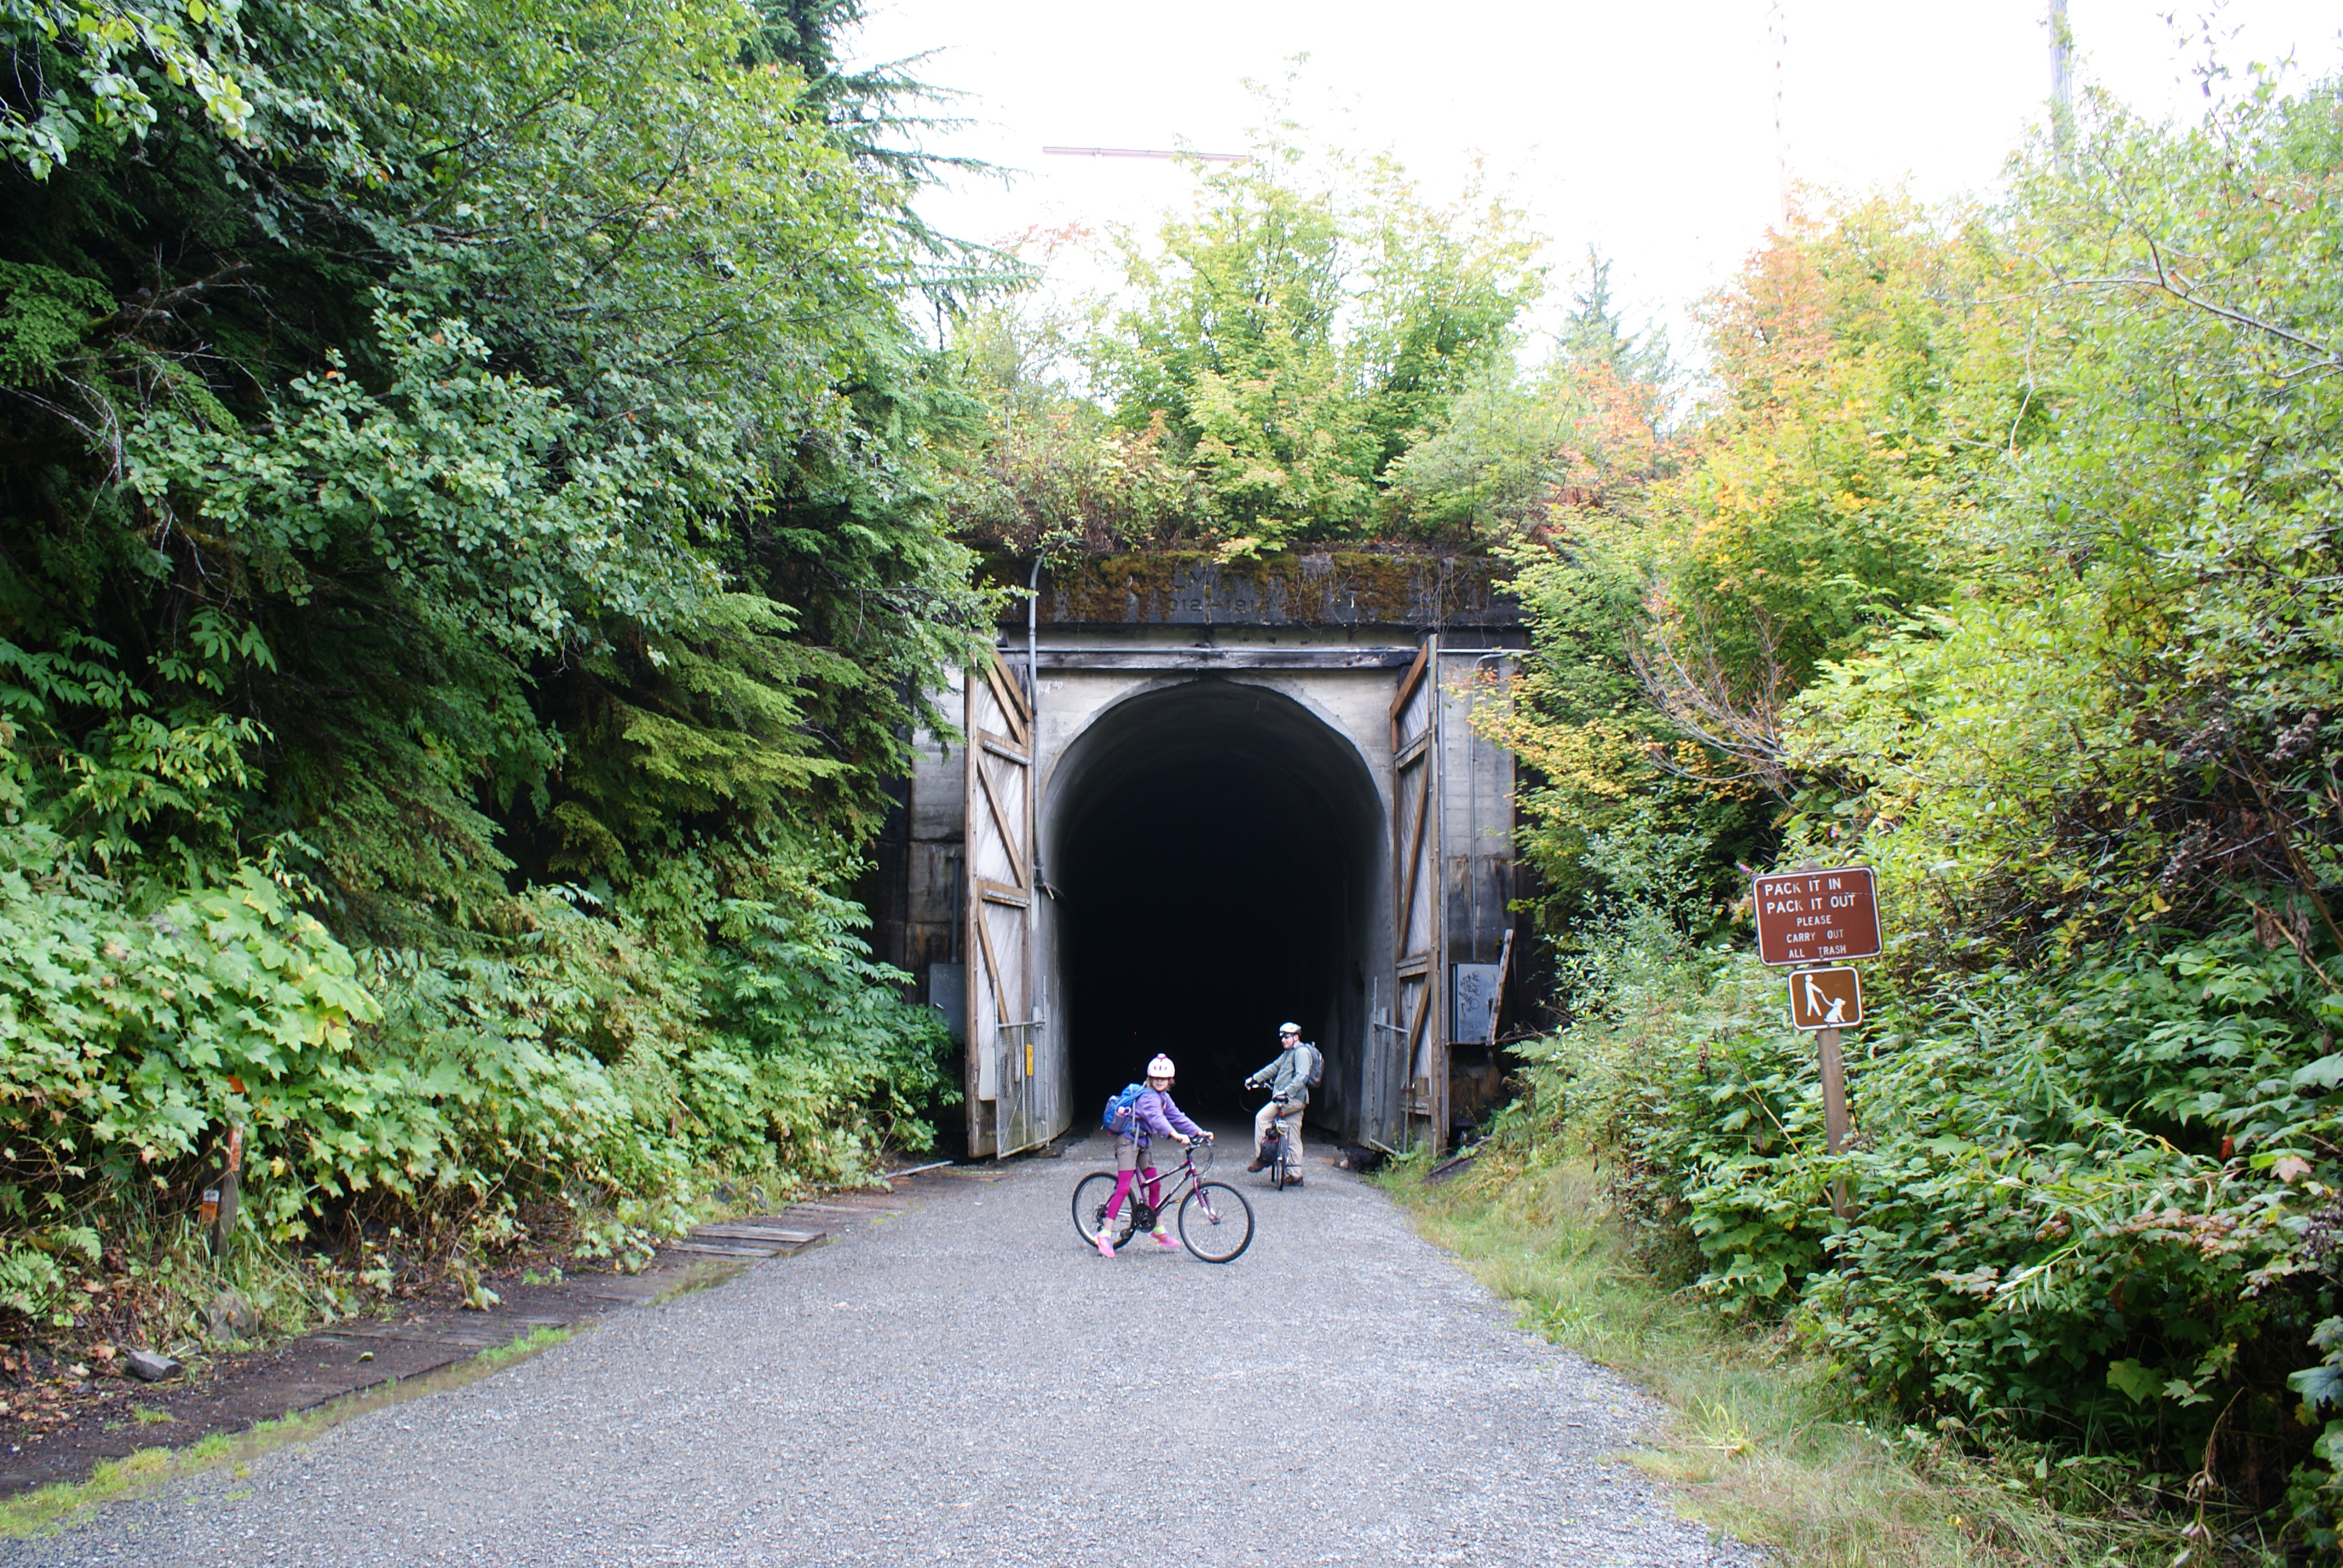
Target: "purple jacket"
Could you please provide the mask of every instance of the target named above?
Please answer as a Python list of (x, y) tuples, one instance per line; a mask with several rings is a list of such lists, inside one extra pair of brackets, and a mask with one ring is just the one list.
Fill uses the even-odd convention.
[(1203, 1131), (1180, 1111), (1169, 1094), (1144, 1089), (1132, 1103), (1132, 1135), (1141, 1148), (1148, 1147), (1151, 1132), (1169, 1137), (1176, 1132), (1192, 1138), (1203, 1136)]

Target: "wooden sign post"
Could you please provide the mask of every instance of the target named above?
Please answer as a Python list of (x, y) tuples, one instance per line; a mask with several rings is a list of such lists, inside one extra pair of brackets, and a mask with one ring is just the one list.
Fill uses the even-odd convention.
[[(1762, 962), (1775, 966), (1797, 966), (1788, 980), (1793, 1026), (1815, 1033), (1823, 1083), (1827, 1148), (1835, 1154), (1842, 1149), (1851, 1131), (1840, 1030), (1859, 1024), (1864, 1017), (1859, 975), (1852, 967), (1823, 961), (1875, 957), (1882, 950), (1874, 873), (1864, 866), (1824, 869), (1808, 859), (1795, 872), (1759, 875), (1754, 879), (1754, 900)], [(1832, 1183), (1833, 1212), (1845, 1217), (1849, 1209), (1843, 1183)]]
[(1859, 974), (1849, 966), (1798, 970), (1791, 974), (1788, 984), (1793, 1027), (1815, 1032), (1823, 1079), (1827, 1144), (1833, 1153), (1842, 1149), (1850, 1130), (1839, 1030), (1860, 1024), (1863, 1015)]

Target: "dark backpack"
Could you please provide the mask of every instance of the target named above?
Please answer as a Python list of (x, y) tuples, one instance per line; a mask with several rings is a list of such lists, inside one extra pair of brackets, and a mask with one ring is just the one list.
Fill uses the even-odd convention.
[(1311, 1064), (1304, 1080), (1307, 1086), (1312, 1089), (1318, 1088), (1322, 1081), (1325, 1060), (1322, 1052), (1312, 1042), (1302, 1042), (1311, 1051)]
[(1143, 1084), (1134, 1081), (1109, 1098), (1104, 1106), (1101, 1125), (1107, 1131), (1121, 1133), (1131, 1131), (1134, 1105), (1138, 1097), (1145, 1091)]

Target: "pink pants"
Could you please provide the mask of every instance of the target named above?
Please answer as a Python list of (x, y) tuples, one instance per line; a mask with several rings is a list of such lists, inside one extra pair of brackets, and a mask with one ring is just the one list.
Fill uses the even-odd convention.
[(1107, 1215), (1110, 1221), (1119, 1213), (1136, 1180), (1143, 1181), (1142, 1194), (1149, 1206), (1161, 1206), (1161, 1184), (1157, 1169), (1151, 1165), (1141, 1171), (1126, 1168), (1119, 1171), (1115, 1189), (1107, 1209)]

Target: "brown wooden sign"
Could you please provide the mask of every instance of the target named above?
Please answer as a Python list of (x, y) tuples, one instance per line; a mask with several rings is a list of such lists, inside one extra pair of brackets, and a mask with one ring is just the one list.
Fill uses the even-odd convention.
[(1874, 873), (1869, 867), (1845, 867), (1757, 875), (1754, 879), (1754, 902), (1762, 962), (1770, 965), (1811, 965), (1877, 956), (1882, 949)]
[(1803, 1030), (1832, 1030), (1856, 1027), (1864, 1019), (1859, 973), (1852, 967), (1829, 967), (1798, 970), (1787, 977), (1793, 1026)]

